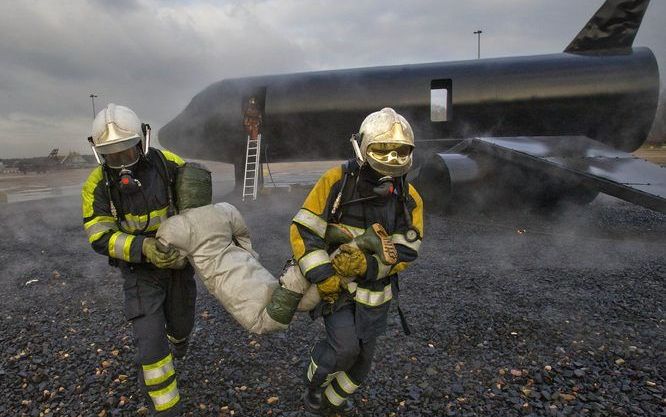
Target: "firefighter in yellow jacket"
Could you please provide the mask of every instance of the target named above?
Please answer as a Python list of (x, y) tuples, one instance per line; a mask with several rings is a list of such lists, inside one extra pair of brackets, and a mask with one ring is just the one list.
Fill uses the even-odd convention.
[(124, 279), (124, 310), (126, 319), (132, 323), (141, 381), (156, 416), (179, 416), (181, 407), (173, 359), (184, 356), (194, 321), (196, 290), (193, 268), (175, 250), (162, 247), (154, 237), (162, 221), (175, 213), (173, 182), (178, 168), (184, 165), (184, 161), (173, 153), (150, 148), (150, 126), (142, 124), (131, 108), (110, 104), (98, 114), (93, 122), (92, 135), (89, 140), (99, 165), (90, 175), (82, 188), (82, 206), (84, 226), (89, 241), (95, 251), (109, 257), (109, 263), (119, 268)]
[[(329, 170), (319, 179), (293, 220), (290, 231), (290, 239), (294, 255), (303, 274), (311, 283), (316, 284), (323, 301), (318, 307), (315, 316), (323, 316), (327, 337), (314, 345), (307, 373), (307, 387), (302, 400), (307, 411), (317, 413), (329, 408), (344, 412), (352, 408), (349, 396), (355, 392), (369, 373), (377, 337), (385, 331), (390, 300), (397, 296), (397, 274), (417, 258), (423, 235), (423, 207), (421, 198), (412, 185), (407, 182), (406, 175), (411, 166), (414, 141), (412, 129), (406, 119), (390, 108), (385, 108), (366, 117), (352, 141), (356, 152), (356, 159)], [(328, 255), (338, 248), (339, 242), (328, 240), (331, 223), (357, 237), (375, 223), (381, 224), (389, 235), (396, 249), (397, 259), (388, 259), (376, 253), (368, 253), (348, 245), (339, 246), (340, 252), (331, 262)]]

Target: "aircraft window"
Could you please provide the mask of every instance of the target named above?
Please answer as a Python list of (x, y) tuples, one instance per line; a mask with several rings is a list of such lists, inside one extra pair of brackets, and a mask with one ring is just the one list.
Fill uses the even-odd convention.
[(438, 89), (431, 89), (431, 122), (444, 122), (448, 121), (448, 90), (445, 88)]

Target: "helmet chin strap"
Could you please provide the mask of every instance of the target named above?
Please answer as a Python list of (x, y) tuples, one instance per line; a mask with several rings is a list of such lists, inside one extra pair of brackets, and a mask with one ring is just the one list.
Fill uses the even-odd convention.
[(365, 159), (363, 156), (358, 142), (359, 136), (358, 134), (353, 134), (350, 139), (356, 158), (359, 164), (359, 166), (363, 166), (365, 163)]
[(144, 145), (142, 150), (143, 150), (144, 155), (147, 155), (150, 147), (151, 138), (151, 134), (152, 130), (150, 125), (146, 123), (143, 123), (142, 126), (143, 134), (144, 132), (145, 141)]

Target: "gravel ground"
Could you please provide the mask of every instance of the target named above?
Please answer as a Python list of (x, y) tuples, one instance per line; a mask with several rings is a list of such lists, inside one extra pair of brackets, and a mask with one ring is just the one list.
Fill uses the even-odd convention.
[[(497, 213), (463, 213), (445, 216), (428, 214), (421, 258), (402, 275), (401, 301), (414, 335), (404, 336), (396, 314), (391, 314), (388, 334), (380, 339), (375, 365), (365, 386), (356, 393), (357, 415), (368, 416), (551, 416), (666, 416), (665, 248), (666, 217), (602, 195), (589, 206), (539, 214), (515, 209)], [(147, 403), (139, 393), (131, 331), (122, 314), (121, 277), (89, 248), (81, 228), (79, 202), (75, 197), (0, 205), (0, 293), (0, 416), (145, 416)], [(300, 314), (287, 332), (266, 336), (251, 335), (234, 322), (200, 284), (195, 337), (187, 358), (176, 364), (188, 416), (302, 416), (299, 397), (310, 345), (323, 333), (323, 325)], [(305, 196), (304, 189), (268, 195), (259, 202), (244, 204), (234, 201), (245, 214), (265, 266), (276, 274), (289, 255), (288, 224)]]

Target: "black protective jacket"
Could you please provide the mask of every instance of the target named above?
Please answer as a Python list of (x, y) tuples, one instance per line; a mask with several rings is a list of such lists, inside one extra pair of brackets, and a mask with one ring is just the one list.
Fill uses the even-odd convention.
[[(141, 184), (141, 190), (131, 194), (121, 193), (118, 187), (117, 173), (107, 169), (107, 177), (110, 183), (107, 188), (103, 167), (99, 166), (90, 174), (82, 188), (82, 207), (84, 227), (90, 243), (95, 251), (114, 259), (131, 263), (144, 263), (145, 259), (142, 255), (142, 245), (145, 237), (154, 236), (162, 221), (171, 215), (169, 186), (171, 179), (175, 178), (176, 169), (185, 163), (180, 157), (166, 150), (151, 149), (146, 158), (141, 158), (133, 170), (134, 176)], [(161, 152), (164, 158), (160, 158), (157, 152)]]
[[(312, 283), (317, 283), (335, 274), (328, 255), (337, 248), (324, 241), (327, 223), (334, 222), (342, 224), (356, 236), (361, 234), (374, 223), (379, 223), (385, 228), (395, 245), (398, 253), (398, 262), (392, 266), (385, 266), (375, 254), (366, 254), (367, 268), (366, 275), (350, 285), (348, 300), (356, 303), (357, 324), (360, 334), (376, 334), (384, 331), (389, 302), (394, 296), (397, 274), (417, 258), (423, 235), (423, 202), (416, 189), (403, 178), (396, 185), (394, 193), (389, 196), (341, 206), (341, 216), (331, 216), (331, 210), (344, 181), (345, 170), (348, 174), (342, 201), (346, 202), (373, 195), (373, 189), (377, 184), (377, 174), (368, 167), (360, 169), (353, 159), (343, 166), (332, 168), (320, 178), (307, 197), (302, 207), (293, 219), (290, 231), (290, 239), (294, 255), (304, 276)], [(408, 240), (409, 228), (413, 230)]]

